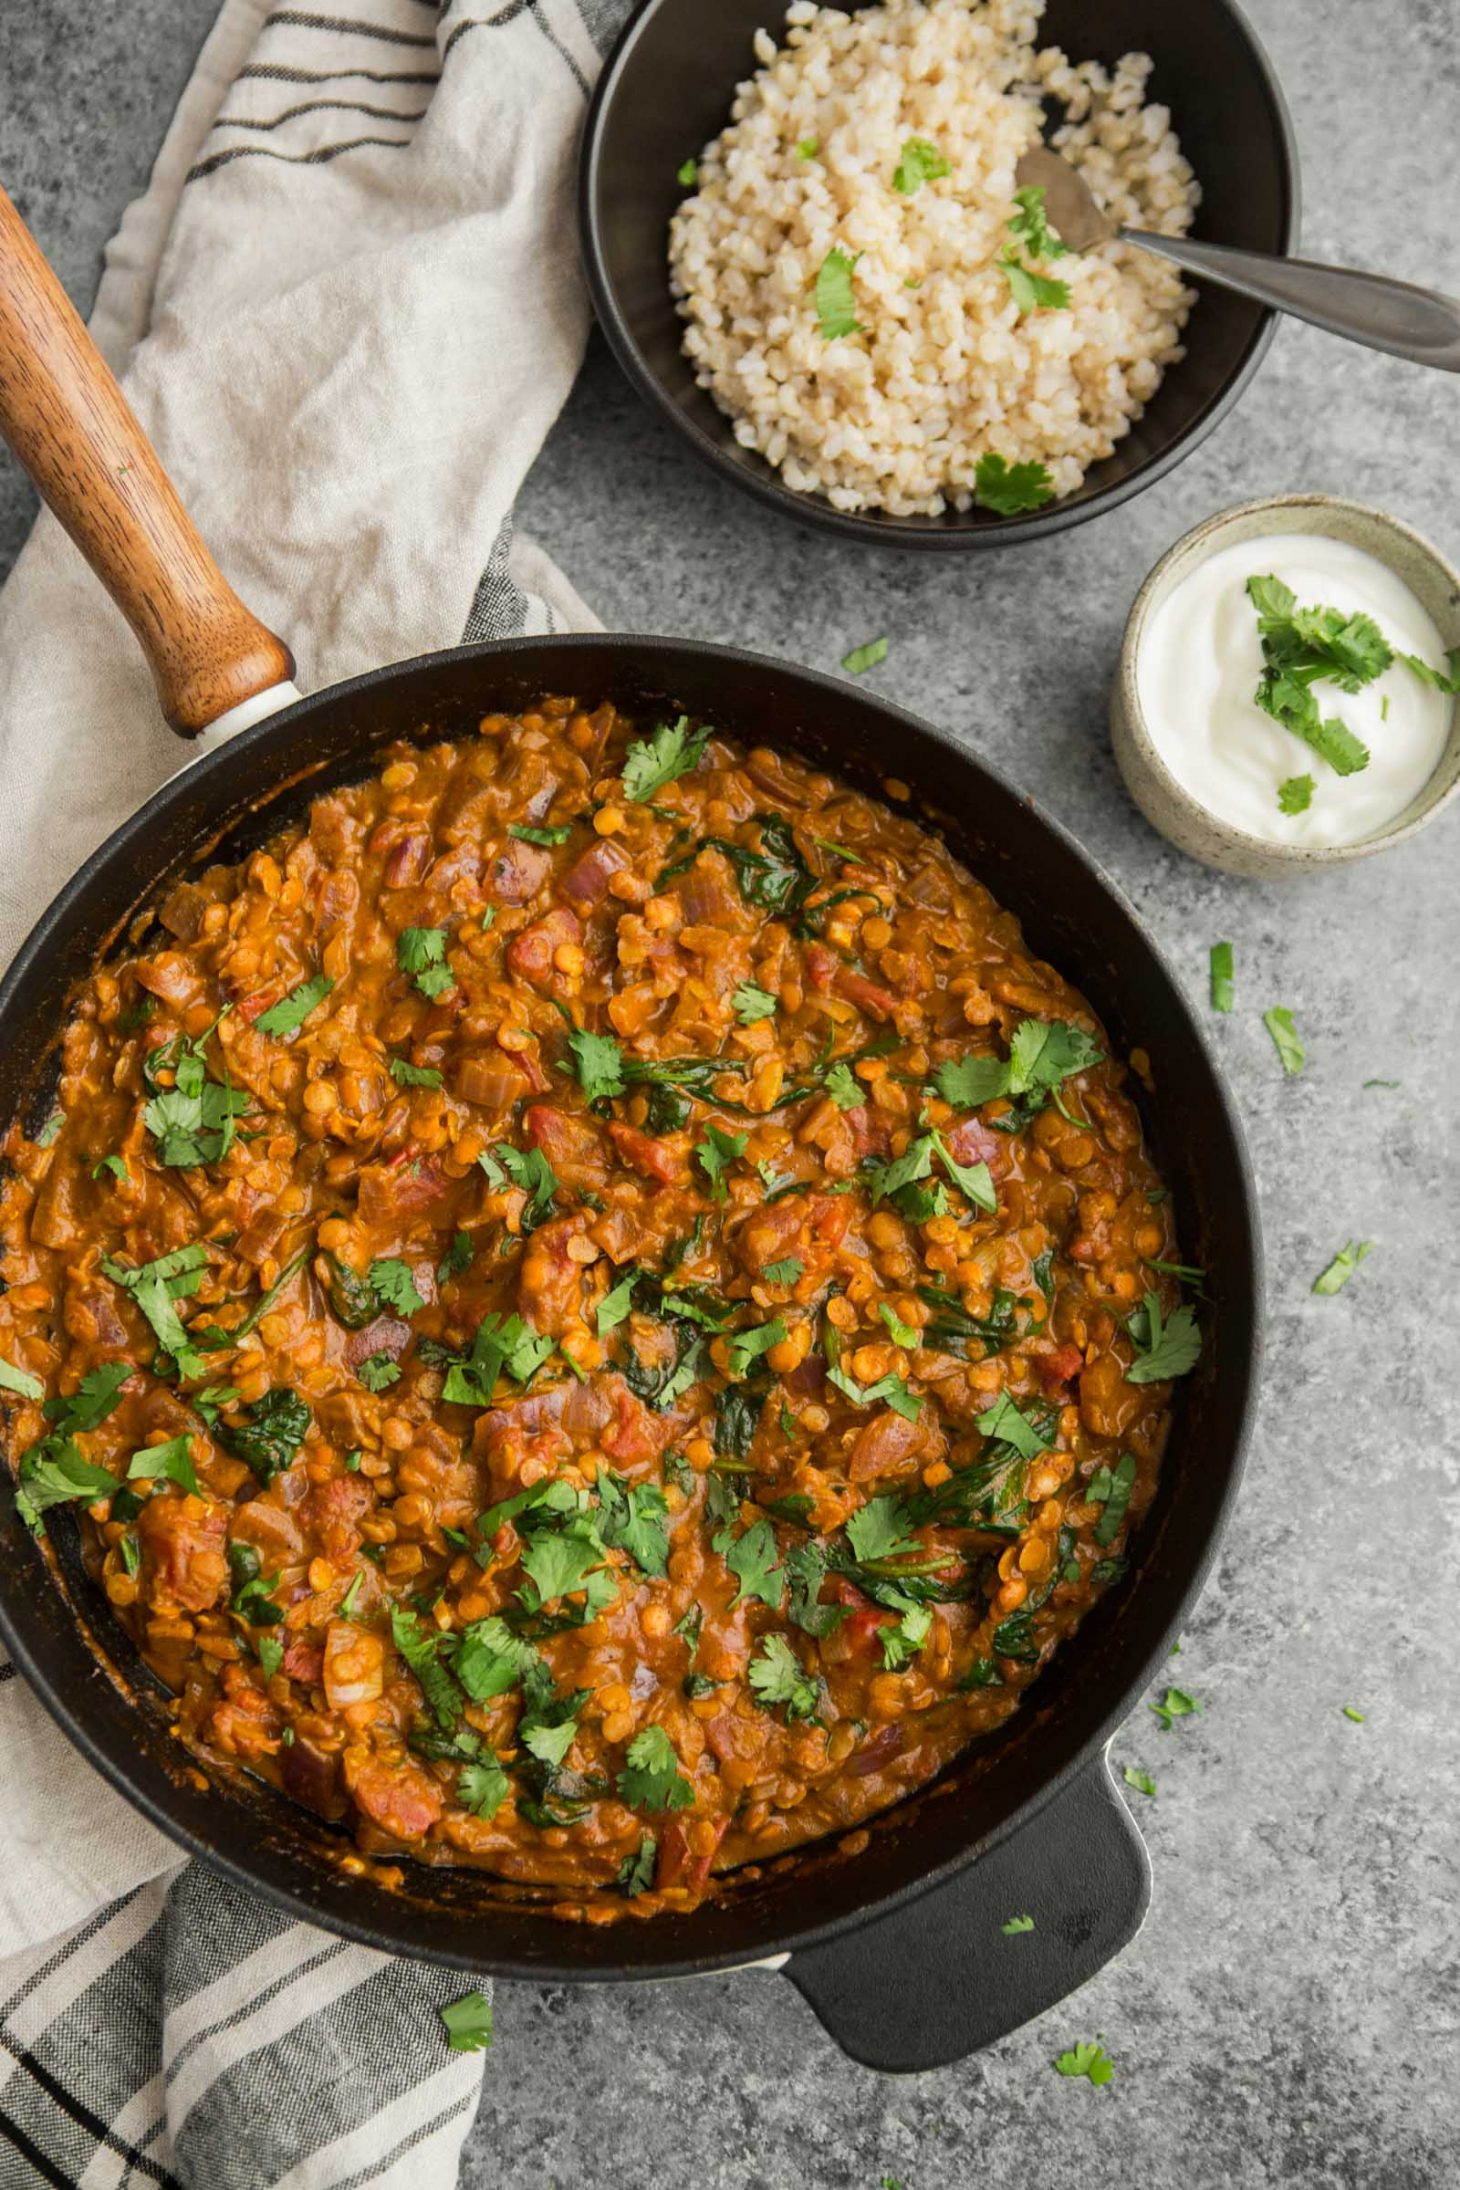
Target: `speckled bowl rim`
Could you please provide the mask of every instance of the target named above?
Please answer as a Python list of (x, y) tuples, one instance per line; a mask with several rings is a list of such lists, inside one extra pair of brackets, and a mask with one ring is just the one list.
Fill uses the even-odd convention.
[[(1116, 682), (1127, 734), (1142, 764), (1170, 801), (1189, 821), (1192, 835), (1211, 843), (1210, 862), (1232, 872), (1219, 850), (1227, 848), (1274, 873), (1280, 867), (1296, 873), (1345, 864), (1389, 850), (1415, 836), (1460, 795), (1460, 758), (1456, 751), (1460, 725), (1460, 701), (1456, 701), (1448, 741), (1425, 784), (1388, 829), (1350, 844), (1330, 847), (1291, 845), (1244, 831), (1208, 810), (1173, 774), (1150, 735), (1140, 697), (1136, 667), (1139, 648), (1149, 620), (1177, 569), (1184, 576), (1219, 550), (1223, 535), (1239, 522), (1286, 510), (1359, 519), (1360, 524), (1401, 539), (1434, 566), (1460, 604), (1460, 572), (1429, 538), (1391, 513), (1353, 498), (1308, 492), (1257, 497), (1213, 514), (1176, 540), (1154, 565), (1134, 599), (1122, 634)], [(1316, 528), (1356, 546), (1348, 531), (1331, 531), (1320, 523)], [(1449, 762), (1452, 778), (1437, 791), (1431, 788)], [(1447, 643), (1460, 644), (1460, 627)], [(1375, 545), (1367, 550), (1387, 562)]]

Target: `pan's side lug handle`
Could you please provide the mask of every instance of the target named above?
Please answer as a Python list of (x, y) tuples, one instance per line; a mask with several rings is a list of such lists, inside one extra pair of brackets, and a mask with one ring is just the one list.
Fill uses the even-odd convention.
[[(1150, 1899), (1150, 1865), (1144, 1843), (1113, 1784), (1104, 1752), (1030, 1822), (998, 1847), (908, 1906), (810, 1950), (795, 1952), (784, 1969), (836, 2043), (857, 2062), (884, 2072), (906, 2073), (943, 2067), (1000, 2039), (1083, 1985), (1138, 1933)], [(1034, 1928), (1007, 1935), (1002, 1926), (1027, 1914)]]
[(132, 627), (149, 661), (164, 713), (174, 730), (189, 739), (240, 704), (291, 679), (294, 665), (289, 649), (244, 607), (222, 576), (188, 517), (112, 374), (8, 196), (0, 189), (0, 433)]

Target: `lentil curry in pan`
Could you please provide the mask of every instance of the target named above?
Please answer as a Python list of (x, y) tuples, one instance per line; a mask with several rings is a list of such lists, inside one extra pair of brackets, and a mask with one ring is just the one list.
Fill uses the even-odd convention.
[(858, 1828), (996, 1726), (1124, 1565), (1123, 1543), (1152, 1495), (1177, 1377), (1198, 1351), (1168, 1211), (1120, 1065), (1083, 998), (1025, 948), (1018, 926), (921, 826), (805, 764), (686, 722), (635, 724), (566, 699), (483, 721), (475, 741), (396, 749), (373, 780), (323, 795), (264, 851), (179, 885), (77, 997), (63, 1039), (58, 1111), (34, 1142), (15, 1126), (5, 1146), (0, 1384), (25, 1518), (74, 1501), (98, 1583), (174, 1700), (178, 1734), (200, 1757), (234, 1761), (350, 1831), (367, 1854), (482, 1866), (590, 1919), (693, 1905), (714, 1872)]

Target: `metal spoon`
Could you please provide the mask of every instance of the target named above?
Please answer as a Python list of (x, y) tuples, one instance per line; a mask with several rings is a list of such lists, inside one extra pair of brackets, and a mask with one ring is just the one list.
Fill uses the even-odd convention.
[(1460, 301), (1441, 293), (1364, 272), (1126, 228), (1100, 208), (1081, 175), (1057, 152), (1039, 146), (1023, 154), (1015, 169), (1018, 186), (1043, 188), (1048, 223), (1072, 251), (1081, 252), (1114, 239), (1137, 245), (1193, 274), (1357, 343), (1449, 372), (1460, 372)]

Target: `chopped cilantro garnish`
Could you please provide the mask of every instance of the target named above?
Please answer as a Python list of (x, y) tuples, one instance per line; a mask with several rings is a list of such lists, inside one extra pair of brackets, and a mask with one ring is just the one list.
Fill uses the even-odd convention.
[(1161, 1701), (1148, 1706), (1158, 1718), (1162, 1730), (1170, 1730), (1176, 1719), (1197, 1713), (1201, 1708), (1198, 1702), (1184, 1691), (1169, 1685)]
[(1046, 262), (1070, 254), (1069, 248), (1049, 225), (1045, 189), (1039, 185), (1019, 188), (1014, 194), (1015, 213), (1006, 224), (1008, 231), (1032, 258)]
[(731, 1000), (736, 1015), (742, 1025), (749, 1025), (774, 1015), (778, 1007), (778, 997), (748, 981), (736, 988)]
[(706, 1127), (706, 1138), (695, 1145), (693, 1153), (710, 1182), (712, 1199), (720, 1203), (726, 1199), (727, 1191), (723, 1176), (731, 1163), (743, 1156), (748, 1140), (748, 1134), (728, 1134), (711, 1122)]
[(418, 1067), (403, 1058), (392, 1056), (387, 1061), (391, 1076), (399, 1086), (439, 1089), (443, 1086), (443, 1076), (438, 1069)]
[(334, 982), (328, 975), (318, 974), (298, 986), (258, 1017), (254, 1023), (258, 1031), (273, 1038), (281, 1039), (295, 1032), (332, 990)]
[(1015, 1936), (1033, 1931), (1035, 1927), (1035, 1919), (1026, 1913), (1009, 1918), (1000, 1928), (1002, 1933), (1007, 1936)]
[(825, 1341), (828, 1363), (827, 1380), (855, 1405), (861, 1407), (884, 1404), (908, 1421), (917, 1421), (921, 1403), (912, 1394), (902, 1377), (889, 1373), (868, 1386), (861, 1385), (842, 1367), (840, 1334), (828, 1322)]
[(1022, 261), (1012, 247), (1000, 253), (997, 263), (1007, 280), (1010, 292), (1021, 315), (1040, 309), (1067, 309), (1070, 303), (1070, 291), (1067, 283), (1038, 273)]
[(507, 833), (510, 837), (543, 848), (556, 847), (567, 841), (571, 833), (571, 825), (537, 826), (525, 824), (509, 824)]
[(44, 1396), (45, 1387), (40, 1379), (14, 1366), (7, 1360), (0, 1358), (0, 1390), (8, 1391), (33, 1402), (39, 1402)]
[(795, 1284), (804, 1272), (805, 1264), (798, 1257), (786, 1257), (765, 1266), (762, 1275), (770, 1285), (790, 1287)]
[(479, 1154), (478, 1161), (493, 1188), (500, 1190), (510, 1182), (529, 1197), (519, 1217), (523, 1233), (531, 1232), (551, 1214), (559, 1182), (545, 1154), (537, 1146), (523, 1152), (505, 1141)]
[(133, 1452), (127, 1469), (128, 1480), (165, 1478), (176, 1483), (185, 1491), (197, 1494), (198, 1483), (191, 1456), (191, 1441), (189, 1435), (184, 1433), (162, 1444)]
[(692, 188), (697, 184), (698, 171), (697, 160), (691, 156), (685, 160), (676, 171), (676, 180), (683, 187)]
[(787, 1720), (810, 1719), (815, 1713), (819, 1700), (818, 1682), (805, 1671), (786, 1637), (777, 1633), (764, 1636), (758, 1654), (750, 1661), (748, 1672), (749, 1684), (764, 1708), (784, 1706)]
[(730, 1373), (739, 1379), (749, 1374), (753, 1364), (787, 1337), (786, 1324), (778, 1317), (769, 1322), (730, 1334), (728, 1340)]
[(1310, 806), (1316, 786), (1312, 776), (1306, 773), (1286, 779), (1280, 784), (1278, 792), (1278, 803), (1280, 811), (1286, 816), (1295, 816), (1306, 811)]
[(976, 1426), (984, 1436), (1011, 1447), (1022, 1459), (1033, 1459), (1050, 1449), (1050, 1439), (1019, 1407), (1006, 1391), (1001, 1391), (992, 1406), (977, 1417)]
[(887, 657), (889, 641), (883, 636), (855, 647), (842, 658), (841, 666), (851, 674), (860, 675), (881, 663)]
[(441, 1394), (446, 1403), (486, 1408), (491, 1405), (499, 1375), (505, 1370), (518, 1384), (527, 1384), (555, 1349), (552, 1335), (534, 1333), (519, 1316), (490, 1313), (481, 1320), (468, 1358), (450, 1363)]
[(845, 1532), (857, 1560), (862, 1563), (898, 1557), (921, 1549), (918, 1539), (907, 1532), (912, 1524), (903, 1500), (894, 1495), (882, 1495), (872, 1499), (848, 1518)]
[(604, 1564), (604, 1546), (592, 1524), (580, 1515), (558, 1530), (540, 1529), (532, 1532), (522, 1554), (522, 1564), (543, 1604), (583, 1589), (591, 1572)]
[(1142, 1769), (1127, 1765), (1123, 1771), (1123, 1779), (1125, 1784), (1147, 1796), (1154, 1798), (1157, 1794), (1157, 1785), (1154, 1779)]
[(1192, 1308), (1182, 1304), (1164, 1323), (1157, 1295), (1147, 1292), (1140, 1308), (1133, 1312), (1126, 1326), (1136, 1350), (1136, 1358), (1125, 1372), (1126, 1382), (1140, 1385), (1164, 1381), (1186, 1374), (1194, 1365), (1200, 1353), (1201, 1339)]
[(120, 1154), (112, 1153), (101, 1158), (91, 1171), (93, 1179), (99, 1178), (105, 1171), (123, 1182), (129, 1182), (130, 1174), (125, 1160)]
[(867, 1099), (866, 1090), (857, 1080), (849, 1065), (844, 1060), (840, 1060), (827, 1071), (823, 1084), (827, 1093), (839, 1109), (846, 1110), (863, 1107)]
[(1424, 683), (1443, 693), (1453, 696), (1460, 693), (1460, 648), (1447, 649), (1447, 672), (1440, 672), (1416, 655), (1401, 652), (1397, 657)]
[[(1341, 719), (1323, 719), (1311, 687), (1321, 681), (1331, 682), (1347, 693), (1357, 692), (1387, 670), (1395, 659), (1392, 648), (1371, 618), (1326, 607), (1299, 608), (1293, 591), (1271, 575), (1250, 577), (1246, 587), (1258, 617), (1264, 669), (1255, 694), (1256, 704), (1310, 747), (1340, 775), (1356, 773), (1368, 766), (1369, 751)], [(1285, 813), (1303, 809), (1283, 804)]]
[(590, 1103), (615, 1098), (624, 1092), (625, 1086), (623, 1053), (614, 1037), (575, 1027), (569, 1035), (569, 1046), (575, 1071), (586, 1098)]
[(814, 286), (814, 298), (819, 331), (824, 339), (833, 340), (863, 331), (856, 318), (853, 279), (854, 269), (862, 253), (850, 254), (838, 247), (833, 247), (827, 254), (818, 271)]
[(440, 2017), (446, 2029), (450, 2048), (460, 2052), (475, 2052), (490, 2046), (492, 2042), (492, 2004), (478, 1989), (473, 1989), (439, 2010)]
[(989, 451), (979, 459), (975, 472), (975, 499), (978, 504), (1000, 515), (1010, 516), (1038, 509), (1054, 498), (1053, 478), (1044, 463), (1029, 461), (1010, 465), (1003, 456)]
[(1210, 952), (1210, 999), (1213, 1010), (1230, 1014), (1234, 1007), (1235, 995), (1233, 946), (1228, 940), (1212, 944)]
[(308, 1404), (289, 1386), (275, 1386), (241, 1410), (239, 1421), (219, 1424), (214, 1434), (227, 1451), (244, 1462), (264, 1482), (290, 1464), (311, 1427)]
[(773, 1528), (767, 1519), (753, 1521), (743, 1535), (731, 1543), (723, 1555), (739, 1586), (734, 1603), (756, 1598), (776, 1610), (785, 1598), (785, 1572), (776, 1562), (777, 1548)]
[(1053, 2065), (1062, 2076), (1075, 2078), (1084, 2077), (1096, 2088), (1109, 2084), (1113, 2075), (1113, 2063), (1098, 2042), (1081, 2041), (1057, 2057)]
[(1345, 1705), (1342, 1715), (1353, 1723), (1361, 1724), (1366, 1722), (1366, 1715), (1351, 1705)]
[(914, 137), (905, 141), (892, 181), (893, 188), (903, 195), (913, 196), (923, 183), (945, 178), (952, 172), (950, 163), (928, 139)]
[(454, 1234), (452, 1242), (436, 1269), (436, 1278), (438, 1289), (469, 1268), (473, 1259), (473, 1249), (470, 1235), (464, 1231), (458, 1231)]
[(599, 1499), (599, 1531), (606, 1546), (625, 1549), (643, 1574), (662, 1577), (667, 1571), (669, 1545), (667, 1501), (658, 1486), (650, 1483), (629, 1485), (602, 1467), (595, 1481)]
[(380, 1349), (359, 1363), (356, 1373), (360, 1382), (367, 1390), (376, 1393), (386, 1390), (400, 1380), (402, 1372), (396, 1360), (386, 1351)]
[(600, 1302), (596, 1311), (595, 1326), (598, 1337), (603, 1337), (627, 1319), (632, 1310), (634, 1292), (639, 1273), (632, 1269)]
[(447, 936), (444, 928), (406, 927), (397, 938), (396, 952), (399, 969), (411, 977), (417, 990), (429, 999), (434, 1000), (455, 986), (454, 977), (445, 960)]
[(654, 1810), (678, 1810), (694, 1803), (692, 1784), (680, 1774), (679, 1761), (670, 1738), (662, 1726), (652, 1725), (641, 1730), (628, 1744), (625, 1768), (617, 1775), (620, 1798), (631, 1808)]
[(417, 1288), (411, 1266), (400, 1258), (378, 1258), (371, 1263), (368, 1274), (370, 1284), (381, 1306), (393, 1308), (402, 1316), (409, 1317), (426, 1305)]
[(814, 159), (820, 151), (820, 139), (816, 136), (810, 136), (799, 141), (796, 148), (798, 157), (804, 160)]
[[(157, 1143), (158, 1161), (166, 1167), (188, 1168), (221, 1162), (237, 1138), (236, 1120), (250, 1109), (248, 1095), (232, 1088), (226, 1078), (221, 1082), (211, 1077), (206, 1060), (206, 1046), (218, 1022), (195, 1039), (175, 1038), (150, 1052), (142, 1067), (144, 1080), (152, 1095), (142, 1111), (144, 1125)], [(174, 1083), (169, 1089), (161, 1084), (160, 1074), (170, 1070)]]
[(1370, 1241), (1349, 1241), (1338, 1252), (1314, 1282), (1312, 1288), (1314, 1294), (1327, 1297), (1336, 1294), (1351, 1278), (1361, 1263), (1372, 1252), (1374, 1243)]
[(935, 1084), (942, 1097), (959, 1109), (971, 1109), (1003, 1096), (1017, 1103), (1023, 1116), (1031, 1116), (1059, 1092), (1065, 1081), (1104, 1061), (1104, 1053), (1092, 1036), (1069, 1023), (1026, 1018), (1014, 1029), (1007, 1061), (984, 1055), (971, 1055), (942, 1064), (935, 1076)]
[(1292, 1010), (1287, 1007), (1276, 1006), (1263, 1013), (1263, 1020), (1278, 1052), (1285, 1074), (1295, 1076), (1301, 1072), (1306, 1060), (1306, 1050), (1296, 1032)]
[(916, 1349), (921, 1343), (919, 1331), (902, 1320), (889, 1302), (883, 1301), (878, 1304), (878, 1313), (896, 1344), (906, 1349)]
[(1103, 1509), (1095, 1529), (1095, 1540), (1103, 1549), (1113, 1542), (1124, 1519), (1137, 1475), (1137, 1462), (1131, 1454), (1124, 1454), (1113, 1468), (1103, 1464), (1094, 1471), (1085, 1488), (1085, 1497), (1089, 1503), (1101, 1505)]
[(458, 1776), (456, 1792), (458, 1800), (477, 1817), (488, 1820), (494, 1817), (510, 1793), (510, 1781), (495, 1754), (484, 1743), (481, 1755), (463, 1766)]
[(696, 769), (712, 734), (707, 726), (691, 730), (689, 716), (681, 715), (674, 723), (658, 725), (649, 739), (630, 745), (622, 773), (624, 795), (633, 802), (645, 803), (670, 783)]
[(625, 1858), (617, 1874), (615, 1883), (621, 1886), (628, 1898), (636, 1898), (652, 1886), (657, 1856), (658, 1844), (656, 1836), (646, 1833), (637, 1851)]

